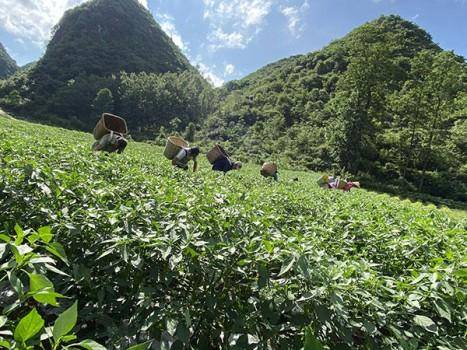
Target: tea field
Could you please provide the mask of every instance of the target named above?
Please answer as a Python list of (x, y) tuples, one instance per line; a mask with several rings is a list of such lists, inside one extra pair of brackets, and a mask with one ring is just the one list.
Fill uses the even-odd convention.
[(318, 174), (280, 170), (280, 183), (260, 178), (258, 166), (247, 165), (240, 171), (225, 175), (212, 172), (204, 159), (198, 173), (175, 170), (162, 155), (162, 149), (148, 144), (130, 142), (124, 154), (93, 154), (90, 149), (93, 140), (89, 134), (33, 124), (3, 116), (0, 122), (0, 348), (79, 349), (307, 349), (466, 349), (467, 312), (466, 303), (467, 262), (465, 257), (467, 220), (461, 215), (451, 216), (440, 210), (361, 190), (346, 193), (322, 190), (315, 185)]

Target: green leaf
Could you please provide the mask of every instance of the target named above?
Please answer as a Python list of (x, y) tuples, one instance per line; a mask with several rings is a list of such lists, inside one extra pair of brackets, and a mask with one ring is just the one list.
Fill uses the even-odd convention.
[(0, 258), (2, 257), (6, 250), (7, 244), (3, 244), (5, 243), (1, 244), (0, 245)]
[(152, 343), (152, 341), (148, 341), (148, 342), (143, 343), (132, 346), (127, 349), (128, 350), (145, 350), (149, 349)]
[(298, 266), (301, 273), (306, 279), (310, 279), (310, 275), (309, 270), (308, 268), (309, 264), (307, 260), (304, 256), (300, 256), (300, 257), (298, 260)]
[(320, 341), (315, 337), (313, 329), (311, 327), (307, 327), (305, 330), (304, 345), (304, 350), (324, 350), (324, 348)]
[(51, 228), (49, 226), (45, 226), (38, 229), (38, 232), (39, 236), (43, 242), (48, 243), (52, 240), (53, 236)]
[(52, 243), (51, 243), (46, 246), (46, 250), (48, 251), (59, 258), (68, 265), (69, 263), (66, 254), (62, 245), (56, 242)]
[(292, 257), (287, 261), (284, 262), (281, 268), (280, 272), (278, 276), (281, 276), (288, 272), (292, 267), (295, 261), (296, 260)]
[(19, 296), (23, 295), (24, 288), (22, 283), (20, 279), (18, 278), (14, 272), (9, 271), (7, 274), (9, 280), (12, 287)]
[(5, 241), (3, 242), (9, 243), (11, 242), (11, 238), (8, 236), (4, 234), (0, 234), (0, 240)]
[(73, 328), (76, 324), (77, 320), (77, 302), (75, 301), (73, 305), (62, 313), (58, 317), (54, 324), (53, 331), (53, 336), (55, 343), (63, 336), (68, 334)]
[(44, 326), (44, 321), (35, 308), (23, 318), (22, 318), (16, 327), (14, 334), (14, 339), (19, 342), (24, 343), (28, 340), (35, 336)]
[(15, 240), (15, 245), (21, 245), (24, 239), (25, 234), (21, 227), (17, 224), (16, 224), (14, 228), (15, 232), (16, 232), (17, 236)]
[(7, 320), (8, 320), (6, 316), (0, 316), (0, 328), (4, 326), (6, 324)]
[(429, 332), (436, 333), (437, 333), (437, 326), (431, 318), (425, 316), (419, 315), (418, 315), (414, 317), (414, 320), (415, 324), (421, 327), (427, 331)]
[(434, 302), (435, 307), (437, 310), (440, 316), (444, 318), (450, 322), (452, 322), (451, 319), (451, 312), (449, 306), (443, 300), (439, 300)]
[(78, 346), (88, 350), (106, 350), (106, 347), (105, 347), (98, 343), (92, 340), (88, 340), (90, 339), (79, 342), (81, 343), (74, 344), (69, 346), (69, 347)]
[[(53, 306), (58, 306), (58, 304), (54, 293), (55, 293), (53, 284), (46, 276), (38, 274), (29, 274), (30, 291), (34, 293), (32, 297), (38, 302), (44, 304), (49, 304)], [(45, 292), (43, 293), (35, 293), (36, 292)]]

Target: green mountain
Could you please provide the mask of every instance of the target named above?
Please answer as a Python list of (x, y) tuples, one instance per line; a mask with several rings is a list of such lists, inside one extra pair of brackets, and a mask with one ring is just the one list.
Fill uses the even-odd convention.
[[(100, 90), (109, 89), (113, 95), (112, 112), (118, 111), (118, 88), (121, 72), (134, 73), (152, 73), (157, 74), (191, 72), (198, 74), (178, 48), (155, 21), (151, 14), (136, 0), (91, 0), (66, 12), (53, 31), (53, 36), (43, 57), (33, 66), (0, 88), (0, 97), (13, 95), (12, 99), (3, 97), (3, 105), (25, 115), (34, 116), (40, 121), (76, 128), (87, 129), (92, 128), (97, 114), (104, 112), (93, 109), (93, 102)], [(17, 108), (18, 96), (20, 96), (21, 106)], [(137, 115), (130, 115), (129, 119), (138, 119)]]
[(11, 58), (2, 44), (0, 42), (0, 79), (6, 78), (7, 77), (13, 74), (17, 71), (18, 67), (15, 61)]
[[(466, 81), (467, 67), (463, 58), (444, 51), (433, 42), (429, 34), (414, 24), (396, 16), (384, 16), (354, 30), (343, 38), (316, 52), (284, 59), (263, 68), (241, 80), (229, 82), (221, 94), (225, 96), (216, 112), (209, 117), (204, 125), (203, 137), (209, 140), (223, 140), (245, 157), (259, 162), (272, 158), (284, 163), (320, 171), (330, 170), (344, 174), (350, 172), (370, 181), (376, 177), (388, 184), (402, 185), (407, 190), (427, 191), (438, 196), (456, 192), (455, 198), (465, 200), (467, 172), (465, 142), (461, 140), (467, 129), (465, 109), (467, 89)], [(453, 190), (454, 183), (458, 185), (464, 193)], [(450, 185), (442, 179), (452, 181)]]
[(54, 29), (54, 35), (43, 58), (38, 64), (32, 78), (44, 78), (56, 81), (63, 82), (81, 75), (89, 75), (106, 76), (124, 71), (129, 72), (152, 72), (159, 73), (181, 71), (191, 68), (188, 61), (172, 41), (162, 30), (147, 10), (137, 0), (93, 0), (68, 11)]

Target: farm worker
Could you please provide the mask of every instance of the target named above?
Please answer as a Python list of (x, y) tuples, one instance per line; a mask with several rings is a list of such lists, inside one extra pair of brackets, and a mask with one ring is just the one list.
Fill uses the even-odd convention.
[(322, 175), (318, 180), (317, 182), (320, 187), (326, 189), (330, 188), (329, 183), (331, 182), (330, 179), (331, 177), (328, 175)]
[(196, 172), (198, 164), (197, 161), (197, 156), (199, 155), (200, 151), (201, 150), (197, 147), (193, 147), (195, 148), (182, 148), (174, 158), (172, 161), (172, 164), (177, 167), (186, 170), (188, 169), (188, 162), (192, 159), (194, 163), (193, 166), (193, 172)]
[(275, 167), (275, 169), (272, 173), (270, 170), (267, 166), (270, 164), (265, 163), (267, 164), (264, 164), (260, 171), (260, 174), (264, 177), (271, 177), (276, 181), (278, 181), (278, 174), (277, 167)]
[(225, 173), (232, 170), (237, 170), (241, 169), (242, 165), (242, 163), (240, 162), (236, 162), (231, 160), (227, 157), (225, 156), (221, 156), (213, 163), (212, 170), (217, 171), (221, 171)]
[(360, 183), (358, 182), (354, 182), (342, 180), (337, 177), (325, 175), (324, 175), (318, 179), (318, 185), (323, 188), (328, 189), (338, 189), (342, 190), (345, 192), (351, 191), (349, 190), (354, 187), (360, 188)]
[(128, 142), (121, 134), (112, 132), (105, 135), (99, 140), (94, 143), (92, 147), (93, 151), (103, 151), (111, 153), (116, 152), (120, 154), (124, 151), (126, 147)]

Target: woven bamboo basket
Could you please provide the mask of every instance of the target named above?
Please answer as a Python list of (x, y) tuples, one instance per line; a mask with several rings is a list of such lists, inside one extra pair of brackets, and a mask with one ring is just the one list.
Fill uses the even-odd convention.
[(266, 163), (264, 163), (261, 169), (261, 174), (266, 177), (269, 177), (274, 176), (274, 175), (277, 171), (277, 165), (276, 163), (268, 162)]
[(189, 147), (189, 143), (182, 138), (181, 137), (173, 136), (169, 136), (167, 140), (164, 152), (164, 155), (167, 159), (172, 160), (182, 148), (187, 148)]
[(104, 113), (99, 121), (96, 125), (93, 131), (93, 135), (96, 140), (100, 140), (103, 136), (113, 131), (113, 132), (118, 133), (122, 135), (127, 135), (128, 131), (127, 125), (125, 119), (115, 115), (107, 113)]
[(219, 145), (215, 145), (206, 155), (207, 158), (210, 163), (211, 164), (212, 164), (221, 157), (225, 157), (229, 158), (229, 156), (227, 152)]

